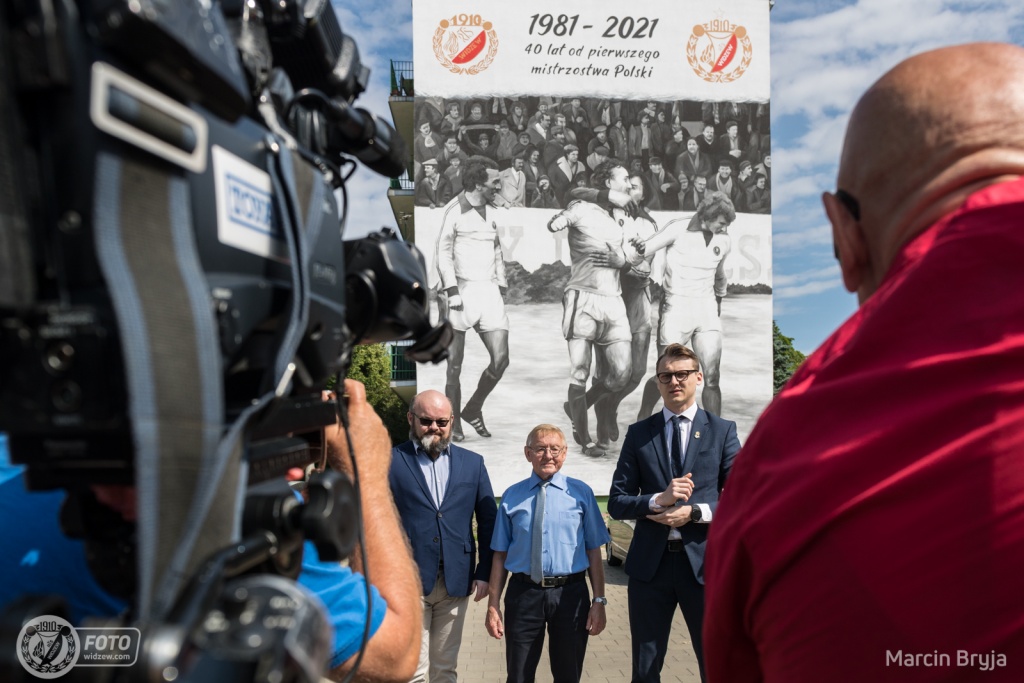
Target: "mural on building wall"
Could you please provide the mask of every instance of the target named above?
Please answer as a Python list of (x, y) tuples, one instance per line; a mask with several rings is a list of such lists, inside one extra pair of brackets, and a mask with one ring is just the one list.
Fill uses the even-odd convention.
[(636, 2), (623, 17), (621, 3), (595, 2), (577, 14), (555, 14), (551, 3), (526, 2), (469, 12), (469, 3), (439, 0), (414, 4), (417, 87), (414, 152), (416, 242), (427, 257), (433, 311), (450, 319), (458, 333), (447, 364), (418, 367), (418, 389), (442, 389), (452, 400), (463, 445), (484, 455), (496, 492), (522, 477), (526, 462), (519, 460), (528, 431), (542, 421), (561, 426), (571, 448), (565, 471), (588, 482), (599, 495), (606, 493), (626, 426), (662, 407), (653, 370), (659, 350), (675, 340), (691, 346), (701, 359), (703, 381), (698, 400), (703, 408), (737, 421), (742, 439), (771, 396), (771, 168), (768, 89), (768, 6), (760, 0), (730, 3), (725, 11), (713, 3)]

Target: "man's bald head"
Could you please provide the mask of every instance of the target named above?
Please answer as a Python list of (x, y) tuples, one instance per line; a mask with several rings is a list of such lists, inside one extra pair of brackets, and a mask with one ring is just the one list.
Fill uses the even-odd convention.
[(850, 117), (839, 169), (837, 186), (859, 200), (860, 220), (856, 221), (834, 195), (826, 194), (824, 199), (839, 253), (846, 286), (863, 300), (876, 289), (901, 245), (943, 215), (956, 208), (973, 190), (1024, 173), (1024, 49), (1007, 44), (979, 43), (933, 50), (907, 59), (880, 78), (859, 100)]
[(451, 405), (449, 400), (444, 393), (434, 390), (426, 390), (414, 396), (411, 406), (410, 412), (422, 415), (430, 409), (435, 409), (444, 412), (451, 413)]

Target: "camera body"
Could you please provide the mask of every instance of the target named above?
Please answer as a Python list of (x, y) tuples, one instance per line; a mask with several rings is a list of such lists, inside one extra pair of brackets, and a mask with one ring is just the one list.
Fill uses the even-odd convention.
[[(191, 222), (198, 268), (181, 278), (202, 275), (214, 310), (224, 376), (224, 417), (229, 423), (275, 380), (272, 356), (280, 344), (299, 281), (308, 311), (297, 354), (292, 394), (317, 393), (338, 370), (353, 342), (345, 317), (345, 266), (334, 186), (340, 186), (340, 149), (310, 149), (289, 133), (283, 113), (291, 84), (285, 71), (243, 72), (235, 38), (265, 32), (263, 47), (275, 55), (268, 34), (281, 35), (288, 61), (300, 82), (335, 86), (338, 105), (344, 107), (364, 88), (367, 73), (350, 38), (343, 37), (329, 3), (265, 3), (281, 16), (236, 10), (231, 31), (218, 6), (200, 2), (55, 2), (48, 17), (42, 3), (16, 3), (9, 8), (8, 94), (22, 109), (5, 118), (4, 138), (29, 142), (7, 158), (19, 185), (14, 213), (25, 218), (22, 234), (7, 230), (7, 269), (16, 280), (0, 298), (5, 379), (0, 387), (0, 429), (10, 432), (15, 459), (27, 452), (31, 486), (49, 488), (89, 481), (128, 484), (132, 471), (132, 443), (124, 365), (126, 335), (119, 335), (114, 285), (102, 267), (98, 233), (101, 190), (97, 185), (97, 158), (142, 158), (159, 166), (156, 172), (185, 181), (188, 206), (169, 207)], [(350, 145), (358, 150), (382, 137), (374, 149), (391, 148), (391, 171), (401, 172), (400, 148), (392, 131), (369, 116), (375, 126)], [(114, 221), (146, 220), (147, 205), (170, 202), (158, 185), (130, 216), (120, 208), (134, 197), (110, 197)], [(302, 254), (289, 254), (283, 222), (290, 203), (298, 241), (307, 240)], [(314, 26), (338, 39), (336, 47), (317, 39), (303, 10), (320, 4)], [(285, 164), (302, 188), (285, 188), (269, 166)], [(330, 128), (320, 111), (305, 112), (320, 131)], [(167, 284), (137, 275), (140, 292)], [(323, 67), (335, 52), (347, 75)], [(316, 424), (294, 424), (289, 432), (306, 431)], [(168, 254), (163, 263), (172, 268), (176, 257)], [(276, 76), (277, 92), (266, 86)]]

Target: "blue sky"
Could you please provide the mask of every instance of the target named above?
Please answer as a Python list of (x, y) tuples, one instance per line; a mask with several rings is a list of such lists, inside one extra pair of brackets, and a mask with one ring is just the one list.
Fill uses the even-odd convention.
[[(820, 193), (834, 188), (837, 162), (849, 112), (861, 93), (882, 74), (907, 56), (932, 48), (975, 41), (1000, 41), (1024, 44), (1024, 4), (1019, 0), (778, 0), (771, 14), (773, 178), (773, 232), (774, 316), (784, 334), (793, 337), (798, 349), (810, 353), (855, 310), (856, 299), (843, 289), (832, 251), (830, 231), (820, 204)], [(388, 117), (389, 59), (412, 59), (411, 0), (332, 0), (344, 31), (357, 38), (363, 61), (372, 68), (371, 86), (358, 105)], [(386, 198), (387, 182), (369, 171), (359, 170), (350, 187), (350, 234), (362, 233), (395, 223)]]

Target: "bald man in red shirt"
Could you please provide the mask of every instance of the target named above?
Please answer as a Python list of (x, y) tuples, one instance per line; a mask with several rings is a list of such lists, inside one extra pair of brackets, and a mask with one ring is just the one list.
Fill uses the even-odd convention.
[(869, 89), (852, 112), (838, 173), (838, 189), (823, 196), (846, 289), (857, 294), (861, 307), (804, 364), (762, 416), (735, 463), (710, 531), (706, 557), (705, 661), (710, 681), (722, 683), (1024, 681), (1024, 379), (1024, 64), (1024, 48), (994, 43), (944, 48), (912, 57), (891, 70)]

